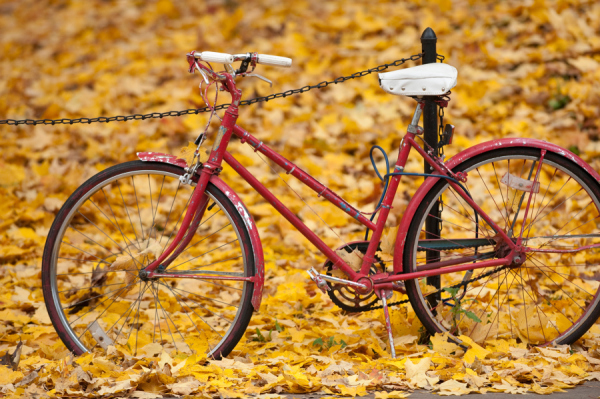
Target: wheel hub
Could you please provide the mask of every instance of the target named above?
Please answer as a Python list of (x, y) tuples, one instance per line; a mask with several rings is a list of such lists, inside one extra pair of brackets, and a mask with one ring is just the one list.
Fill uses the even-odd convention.
[[(147, 268), (142, 268), (138, 273), (139, 278), (144, 282), (157, 280), (159, 278), (157, 277), (149, 277), (149, 272), (145, 269)], [(155, 270), (155, 272), (160, 273), (164, 272), (167, 268), (163, 265), (159, 265)]]
[(517, 268), (524, 264), (526, 259), (526, 257), (524, 251), (519, 246), (519, 248), (515, 250), (515, 254), (513, 257), (511, 264), (509, 264), (510, 269), (511, 268)]

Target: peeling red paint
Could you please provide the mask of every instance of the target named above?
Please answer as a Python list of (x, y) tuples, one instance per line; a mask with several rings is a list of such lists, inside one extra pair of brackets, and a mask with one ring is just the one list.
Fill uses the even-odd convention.
[(135, 155), (137, 155), (139, 159), (145, 162), (159, 162), (171, 164), (185, 168), (188, 166), (184, 159), (179, 159), (175, 156), (170, 154), (155, 152), (139, 152)]

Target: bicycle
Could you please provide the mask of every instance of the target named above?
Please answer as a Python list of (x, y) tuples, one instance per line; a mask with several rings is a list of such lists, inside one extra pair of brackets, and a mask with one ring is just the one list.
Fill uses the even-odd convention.
[[(434, 149), (417, 141), (424, 130), (418, 125), (425, 102), (430, 99), (445, 107), (457, 77), (456, 69), (446, 64), (430, 64), (379, 74), (380, 84), (387, 92), (414, 98), (418, 102), (392, 171), (381, 177), (385, 187), (371, 219), (308, 174), (236, 124), (242, 93), (234, 80), (241, 76), (260, 76), (252, 73), (258, 64), (287, 67), (292, 59), (254, 53), (232, 55), (208, 52), (187, 54), (191, 72), (200, 72), (207, 87), (214, 83), (231, 95), (231, 102), (224, 115), (207, 161), (201, 162), (197, 151), (189, 163), (172, 155), (152, 152), (138, 153), (139, 160), (113, 166), (92, 177), (76, 190), (59, 211), (50, 230), (43, 255), (42, 275), (45, 303), (54, 326), (65, 345), (75, 354), (107, 349), (114, 344), (128, 345), (133, 353), (149, 343), (159, 343), (165, 350), (204, 353), (216, 359), (229, 354), (243, 336), (254, 311), (259, 309), (264, 282), (264, 261), (260, 238), (254, 220), (238, 195), (219, 176), (223, 160), (231, 167), (329, 259), (322, 273), (311, 267), (309, 277), (343, 309), (357, 311), (373, 309), (380, 300), (384, 312), (391, 356), (395, 356), (388, 302), (394, 292), (405, 295), (429, 334), (446, 333), (451, 341), (461, 345), (470, 339), (480, 343), (489, 337), (514, 339), (529, 345), (573, 344), (593, 325), (600, 313), (598, 284), (600, 251), (600, 236), (596, 219), (600, 218), (600, 175), (576, 155), (551, 143), (532, 139), (500, 139), (476, 145), (445, 161)], [(372, 237), (332, 250), (226, 150), (233, 134), (371, 231)], [(403, 171), (412, 148), (421, 155), (433, 169), (413, 196), (399, 224), (391, 266), (380, 257), (380, 242), (402, 175), (421, 175)], [(427, 229), (427, 217), (445, 223), (439, 236)], [(454, 128), (447, 124), (441, 145), (451, 144)], [(344, 252), (360, 255), (358, 266), (344, 262)], [(208, 62), (223, 62), (226, 71), (215, 72)], [(199, 149), (207, 136), (203, 133), (196, 142)], [(236, 70), (230, 65), (239, 60), (243, 64)], [(443, 204), (444, 216), (436, 209)]]

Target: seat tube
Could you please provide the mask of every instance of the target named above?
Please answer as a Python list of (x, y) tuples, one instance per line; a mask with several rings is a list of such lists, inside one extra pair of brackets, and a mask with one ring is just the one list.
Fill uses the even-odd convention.
[[(363, 258), (363, 262), (361, 266), (361, 273), (368, 274), (376, 252), (379, 246), (379, 242), (386, 222), (392, 206), (393, 201), (401, 179), (400, 175), (391, 176), (385, 196), (382, 202), (377, 220), (376, 227), (371, 238), (367, 251)], [(411, 142), (413, 142), (415, 136), (419, 131), (418, 124), (423, 107), (423, 102), (419, 101), (414, 113), (412, 121), (408, 128), (405, 136), (401, 143), (400, 151), (393, 172), (402, 172), (406, 164), (411, 148)]]

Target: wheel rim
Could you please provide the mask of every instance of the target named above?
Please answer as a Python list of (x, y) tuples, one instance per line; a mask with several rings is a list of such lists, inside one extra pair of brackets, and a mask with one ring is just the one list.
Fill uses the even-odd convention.
[[(570, 256), (562, 254), (558, 259), (550, 259), (550, 255), (528, 255), (523, 266), (507, 268), (467, 285), (467, 291), (461, 288), (456, 292), (444, 291), (441, 295), (443, 304), (433, 311), (423, 296), (436, 290), (429, 287), (425, 288), (422, 281), (412, 285), (416, 294), (413, 299), (436, 331), (450, 331), (455, 335), (466, 334), (479, 343), (489, 338), (510, 337), (535, 345), (554, 343), (571, 343), (584, 333), (595, 320), (600, 297), (597, 290), (600, 271), (597, 263), (590, 265), (586, 261), (577, 269), (572, 262), (560, 267)], [(560, 226), (567, 227), (562, 233), (569, 232), (572, 237), (559, 239), (561, 243), (568, 241), (572, 244), (577, 240), (599, 242), (598, 237), (575, 238), (578, 229), (585, 224), (594, 225), (594, 231), (598, 230), (592, 220), (598, 220), (599, 201), (588, 184), (580, 177), (547, 155), (542, 166), (542, 178), (538, 197), (556, 190), (555, 183), (565, 180), (564, 187), (568, 188), (576, 183), (588, 201), (573, 212), (576, 216), (566, 218), (567, 222), (555, 227), (544, 219), (551, 219), (556, 210), (543, 206), (560, 201), (546, 198), (538, 209), (533, 200), (531, 206), (532, 214), (526, 218), (534, 223), (525, 223), (525, 232), (537, 229), (538, 248), (557, 246), (545, 231), (556, 229), (555, 237), (562, 236)], [(505, 170), (512, 173), (515, 159), (523, 161), (527, 173), (539, 155), (501, 155), (476, 162), (465, 170), (469, 175), (469, 180), (479, 179), (485, 166), (498, 169), (501, 161), (508, 165), (509, 159), (513, 159), (513, 165)], [(507, 232), (512, 223), (511, 212), (506, 200), (507, 196), (505, 190), (502, 198), (499, 194), (495, 201), (488, 201), (483, 210), (491, 216), (496, 210), (494, 221)], [(467, 272), (442, 275), (441, 287), (448, 286), (455, 288), (458, 283), (470, 280), (493, 270), (493, 268), (475, 269), (470, 276)], [(497, 183), (490, 178), (482, 190), (491, 196), (503, 191), (496, 188), (502, 185), (508, 188), (508, 193), (521, 192), (501, 183), (502, 174), (495, 170), (498, 175)], [(443, 193), (445, 212), (457, 213), (458, 198), (452, 201), (452, 194), (445, 190), (449, 185), (444, 185), (437, 194)], [(424, 252), (418, 251), (418, 245), (411, 247), (412, 259), (419, 263), (411, 262), (412, 271), (424, 261)], [(444, 225), (450, 227), (451, 233), (440, 237), (446, 240), (459, 237), (456, 220), (445, 220)], [(418, 222), (418, 226), (424, 226), (425, 219), (434, 205), (432, 200)], [(576, 277), (593, 288), (580, 289), (580, 283), (566, 280)], [(482, 232), (484, 237), (494, 237), (486, 223)], [(514, 282), (521, 285), (520, 300), (515, 294)], [(580, 198), (566, 195), (565, 203), (576, 202)], [(527, 192), (519, 216), (521, 220), (528, 198)], [(553, 286), (557, 294), (552, 297), (548, 295), (548, 286)], [(518, 219), (515, 228), (515, 235), (519, 235), (521, 223)], [(451, 259), (452, 255), (440, 251), (440, 258)], [(564, 281), (562, 287), (553, 276), (561, 275)], [(497, 289), (495, 296), (487, 292), (495, 284)], [(535, 240), (530, 237), (526, 245), (533, 246)], [(506, 320), (511, 321), (509, 332), (506, 327)], [(448, 315), (448, 309), (454, 309), (456, 313)], [(472, 191), (478, 205), (483, 206)], [(482, 246), (476, 253), (485, 253)], [(566, 274), (562, 268), (567, 268), (572, 271)], [(574, 291), (578, 291), (579, 297), (571, 295)], [(496, 258), (501, 249), (496, 247)], [(475, 254), (474, 248), (470, 248), (471, 255)], [(466, 255), (468, 247), (461, 249)], [(573, 307), (580, 307), (579, 311), (573, 311)], [(544, 181), (544, 174), (551, 176)], [(531, 179), (535, 178), (535, 167)], [(568, 177), (556, 178), (560, 174)], [(513, 318), (520, 323), (513, 324)], [(502, 216), (502, 210), (508, 211)], [(581, 270), (574, 274), (573, 270)], [(504, 220), (505, 224), (497, 223)], [(457, 308), (461, 311), (456, 315)]]
[[(165, 248), (177, 231), (172, 226), (178, 226), (187, 203), (180, 209), (174, 205), (182, 186), (178, 180), (180, 175), (166, 171), (146, 169), (120, 173), (98, 184), (78, 200), (65, 217), (53, 246), (50, 284), (53, 302), (57, 305), (60, 322), (69, 338), (83, 352), (91, 350), (90, 342), (102, 346), (107, 337), (113, 342), (129, 345), (132, 353), (142, 349), (141, 344), (148, 343), (149, 327), (153, 324), (152, 342), (159, 342), (169, 351), (193, 352), (201, 351), (210, 356), (220, 356), (224, 349), (224, 344), (232, 339), (232, 335), (247, 303), (242, 302), (248, 295), (249, 285), (242, 282), (222, 282), (213, 280), (163, 279), (144, 283), (136, 272), (152, 260), (151, 254), (139, 255), (133, 251), (147, 249), (155, 244), (154, 249)], [(209, 206), (217, 207), (218, 211), (206, 215), (187, 249), (167, 268), (173, 271), (206, 270), (206, 265), (198, 262), (208, 259), (217, 259), (210, 268), (215, 274), (235, 262), (241, 262), (236, 273), (250, 276), (247, 255), (239, 243), (243, 241), (238, 228), (220, 200), (209, 192)], [(70, 294), (77, 278), (73, 279), (70, 264), (65, 265), (61, 252), (67, 231), (72, 235), (86, 235), (86, 243), (96, 247), (107, 246), (109, 242), (115, 247), (121, 244), (122, 253), (128, 253), (131, 260), (128, 268), (111, 269), (107, 264), (118, 265), (116, 253), (112, 253), (107, 257), (100, 257), (95, 253), (80, 248), (79, 260), (87, 262), (93, 257), (97, 258), (97, 269), (101, 263), (104, 269), (99, 278), (107, 275), (105, 283), (99, 287), (91, 283), (96, 269), (84, 273), (82, 288), (75, 293), (77, 302), (67, 305), (65, 295)], [(82, 209), (101, 193), (109, 205), (111, 196), (101, 192), (112, 186), (112, 190), (128, 179), (139, 186), (133, 190), (138, 209), (128, 208), (131, 192), (125, 194), (122, 187), (118, 191), (123, 201), (125, 213), (105, 207), (105, 220), (110, 211), (114, 217), (112, 227), (122, 238), (121, 242), (107, 234), (103, 242), (73, 222), (82, 215)], [(152, 193), (152, 177), (162, 179), (160, 193), (165, 189), (165, 181), (171, 178), (173, 186), (177, 180), (177, 191), (158, 240), (157, 215), (167, 213), (160, 205), (162, 194), (158, 194), (155, 211), (150, 213), (139, 206), (139, 199), (143, 194), (139, 182), (148, 175), (149, 198), (156, 197), (156, 192)], [(202, 234), (204, 221), (210, 227), (223, 222), (227, 221), (219, 231), (204, 235), (200, 240), (212, 243), (218, 242), (217, 233), (236, 237), (216, 250), (198, 252), (194, 246), (199, 242), (195, 239)], [(111, 328), (107, 319), (115, 313), (115, 303), (129, 302), (129, 306)], [(238, 256), (222, 261), (215, 252), (222, 252), (233, 243), (238, 246), (227, 250), (234, 253), (237, 249)], [(104, 310), (95, 321), (86, 320), (86, 306), (89, 312)], [(129, 218), (129, 232), (119, 222)], [(125, 281), (114, 281), (117, 274), (125, 275)], [(236, 295), (229, 295), (236, 303), (224, 301), (230, 291)], [(192, 339), (199, 339), (204, 335), (207, 341), (205, 345)], [(216, 287), (212, 290), (200, 290), (202, 285)], [(94, 293), (83, 299), (80, 291)], [(94, 220), (84, 219), (89, 227), (94, 226)], [(151, 215), (152, 219), (150, 230), (145, 223)], [(238, 305), (233, 317), (230, 305)], [(178, 223), (171, 215), (177, 209)], [(154, 323), (151, 319), (151, 314), (143, 314), (154, 311)], [(145, 340), (140, 339), (140, 332), (145, 333)], [(221, 315), (214, 311), (218, 308), (222, 308)], [(140, 217), (135, 221), (134, 209)], [(136, 334), (134, 348), (131, 337)], [(77, 327), (85, 320), (86, 327)], [(169, 293), (173, 299), (165, 302)], [(139, 222), (138, 234), (135, 233), (137, 222)], [(215, 297), (216, 292), (220, 292), (222, 297)], [(193, 188), (186, 186), (189, 194)], [(70, 313), (78, 307), (84, 306), (75, 312)], [(68, 273), (59, 273), (66, 268)], [(128, 334), (124, 343), (124, 334)], [(66, 244), (74, 247), (72, 242)], [(223, 326), (227, 320), (228, 326)], [(97, 310), (91, 308), (95, 305)]]

